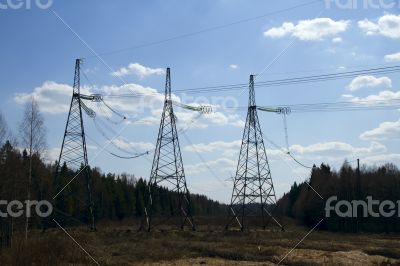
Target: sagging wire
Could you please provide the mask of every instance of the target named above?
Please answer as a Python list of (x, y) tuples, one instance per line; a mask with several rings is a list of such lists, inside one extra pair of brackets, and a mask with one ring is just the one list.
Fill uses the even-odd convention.
[(258, 110), (266, 112), (271, 112), (282, 115), (283, 119), (283, 123), (285, 135), (286, 151), (278, 145), (273, 142), (267, 138), (263, 137), (274, 146), (280, 150), (285, 154), (287, 155), (299, 165), (305, 168), (309, 169), (313, 169), (313, 167), (308, 166), (302, 163), (293, 156), (290, 151), (289, 140), (287, 122), (287, 115), (291, 113), (291, 109), (287, 107), (279, 107), (275, 108), (267, 107), (257, 107)]
[[(82, 108), (83, 108), (85, 112), (93, 121), (96, 128), (105, 139), (112, 145), (121, 151), (126, 153), (129, 154), (133, 154), (123, 149), (114, 143), (107, 135), (97, 122), (96, 116), (96, 112), (94, 111), (90, 108), (81, 100), (80, 100)], [(105, 150), (111, 155), (121, 159), (134, 159), (150, 154), (150, 151), (146, 151), (142, 153), (137, 154), (130, 156), (126, 156), (118, 155), (108, 150)], [(116, 133), (112, 129), (107, 127), (107, 129), (114, 133)], [(92, 138), (90, 139), (96, 143), (98, 142), (94, 141)], [(102, 125), (106, 126), (105, 124)]]
[(149, 155), (150, 153), (150, 151), (146, 151), (146, 152), (141, 153), (134, 156), (122, 156), (115, 154), (111, 152), (108, 152), (112, 155), (118, 158), (123, 159), (135, 159), (141, 157), (145, 155)]
[(127, 118), (126, 116), (120, 113), (114, 109), (104, 101), (104, 99), (101, 100), (101, 101), (110, 111), (124, 120), (128, 119)]
[(282, 113), (283, 117), (284, 129), (285, 134), (285, 138), (287, 153), (295, 162), (305, 168), (309, 169), (313, 169), (313, 167), (310, 167), (305, 165), (299, 161), (292, 155), (290, 151), (289, 140), (288, 134), (287, 117), (287, 113), (285, 112)]
[(116, 121), (110, 118), (109, 113), (107, 110), (106, 111), (102, 103), (103, 102), (98, 102), (97, 105), (98, 109), (104, 114), (103, 117), (110, 123), (114, 125), (120, 125), (123, 121), (124, 123), (124, 120)]
[(298, 164), (303, 167), (309, 169), (313, 169), (313, 167), (311, 167), (307, 166), (300, 162), (296, 159), (289, 153), (287, 152), (281, 147), (271, 140), (264, 136), (264, 139), (268, 142), (273, 146), (279, 150), (284, 154), (289, 156), (291, 158)]
[(107, 135), (99, 125), (96, 120), (97, 119), (93, 119), (94, 123), (96, 128), (105, 139), (113, 146), (119, 150), (127, 154), (131, 155), (132, 156), (128, 156), (118, 155), (109, 151), (108, 152), (112, 155), (119, 158), (124, 159), (132, 159), (140, 157), (145, 155), (150, 154), (150, 151), (145, 151), (145, 152), (140, 154), (136, 154), (132, 155), (132, 153), (120, 147), (113, 142)]
[[(123, 159), (134, 159), (142, 157), (149, 154), (151, 153), (148, 151), (141, 153), (136, 154), (132, 156), (121, 156), (114, 153), (105, 148), (104, 149), (105, 151), (111, 155), (118, 158)], [(101, 145), (91, 137), (87, 134), (86, 135), (87, 137), (98, 146), (100, 147)], [(112, 143), (112, 141), (108, 140), (109, 142), (118, 148), (115, 144)]]

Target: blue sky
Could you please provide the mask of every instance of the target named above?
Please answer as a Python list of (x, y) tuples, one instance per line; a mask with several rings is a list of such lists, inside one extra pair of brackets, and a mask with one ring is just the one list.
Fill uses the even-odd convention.
[[(84, 92), (108, 94), (139, 92), (148, 95), (142, 99), (128, 98), (104, 98), (109, 104), (136, 121), (127, 124), (109, 125), (108, 136), (123, 129), (117, 145), (132, 152), (153, 149), (157, 135), (162, 95), (155, 95), (154, 90), (163, 93), (165, 80), (164, 69), (171, 66), (173, 90), (249, 82), (249, 74), (257, 74), (270, 65), (260, 77), (258, 81), (395, 65), (400, 63), (400, 20), (398, 4), (391, 8), (360, 7), (353, 9), (343, 9), (332, 1), (329, 9), (324, 2), (316, 3), (207, 32), (143, 47), (100, 56), (112, 71), (83, 43), (83, 39), (95, 52), (100, 54), (162, 40), (290, 8), (306, 1), (207, 0), (203, 1), (72, 1), (55, 1), (49, 9), (41, 9), (33, 4), (31, 9), (0, 9), (1, 59), (0, 110), (15, 133), (26, 101), (33, 93), (45, 117), (48, 131), (48, 159), (55, 159), (62, 140), (73, 77), (75, 58), (84, 58), (82, 84)], [(328, 162), (337, 168), (346, 157), (351, 161), (359, 157), (363, 163), (380, 165), (386, 162), (400, 163), (400, 123), (398, 110), (327, 113), (294, 113), (288, 116), (289, 138), (292, 154), (306, 165)], [(189, 111), (176, 108), (179, 127), (189, 129), (180, 138), (188, 186), (191, 191), (204, 194), (224, 202), (229, 202), (232, 183), (227, 181), (235, 172), (246, 109), (224, 110), (223, 104), (247, 106), (247, 92), (231, 91), (210, 94), (176, 95), (177, 100), (186, 103), (210, 103), (216, 106), (214, 113), (192, 121), (198, 115)], [(256, 89), (257, 105), (277, 105), (400, 98), (398, 73), (325, 82)], [(125, 172), (149, 178), (152, 156), (127, 161), (115, 158), (100, 149), (108, 142), (98, 131), (89, 117), (85, 116), (86, 133), (98, 143), (88, 139), (89, 157), (94, 159), (91, 164), (99, 167), (105, 172)], [(294, 181), (304, 181), (308, 176), (309, 170), (302, 168), (266, 141), (274, 183), (279, 197), (288, 190)], [(259, 116), (264, 135), (281, 146), (285, 146), (282, 116), (260, 112)], [(107, 124), (107, 112), (102, 114), (95, 104), (88, 103)], [(80, 36), (81, 40), (60, 20), (62, 19)], [(123, 153), (111, 146), (107, 147), (116, 153)], [(273, 61), (283, 51), (282, 56)]]

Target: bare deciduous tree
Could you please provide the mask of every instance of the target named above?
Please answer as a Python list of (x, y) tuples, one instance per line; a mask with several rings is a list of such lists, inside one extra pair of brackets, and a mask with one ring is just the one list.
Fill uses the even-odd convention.
[[(21, 143), (28, 151), (29, 161), (29, 167), (27, 191), (27, 200), (29, 201), (31, 198), (32, 166), (32, 156), (35, 154), (40, 157), (40, 154), (43, 153), (46, 147), (46, 130), (44, 124), (44, 119), (40, 112), (38, 105), (34, 98), (32, 97), (31, 101), (26, 104), (23, 119), (20, 125)], [(28, 239), (29, 221), (29, 217), (26, 217), (25, 230), (25, 238)]]
[(0, 111), (0, 146), (2, 146), (6, 141), (9, 137), (9, 131), (6, 120), (5, 119), (2, 113)]

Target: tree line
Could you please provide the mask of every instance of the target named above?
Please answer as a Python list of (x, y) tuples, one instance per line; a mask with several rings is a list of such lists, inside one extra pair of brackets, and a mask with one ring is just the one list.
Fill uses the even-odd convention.
[[(15, 200), (23, 202), (27, 200), (47, 200), (53, 204), (53, 215), (47, 220), (34, 215), (30, 219), (24, 216), (20, 218), (0, 217), (0, 246), (8, 245), (9, 239), (13, 232), (18, 231), (24, 232), (26, 238), (28, 238), (28, 231), (34, 228), (44, 229), (55, 225), (52, 221), (53, 217), (62, 225), (75, 225), (87, 223), (87, 198), (86, 180), (78, 177), (55, 198), (61, 187), (56, 183), (55, 176), (57, 162), (46, 163), (43, 158), (43, 154), (46, 148), (46, 130), (44, 126), (44, 120), (34, 99), (26, 105), (22, 122), (19, 127), (19, 135), (15, 136), (8, 127), (6, 121), (0, 112), (0, 199), (9, 202)], [(92, 194), (94, 205), (94, 213), (97, 221), (119, 221), (129, 218), (136, 218), (143, 217), (149, 185), (145, 179), (126, 174), (102, 173), (100, 169), (88, 167), (92, 182), (93, 190)], [(202, 195), (191, 194), (192, 215), (199, 216), (218, 216), (226, 213), (226, 207)], [(178, 195), (164, 187), (157, 187), (155, 195), (160, 195), (153, 201), (154, 215), (162, 215), (168, 213), (177, 206)], [(79, 173), (81, 169), (71, 169), (65, 164), (60, 166), (60, 176), (65, 180), (70, 180)], [(0, 205), (0, 212), (7, 213), (6, 205)]]
[[(369, 167), (365, 166), (354, 168), (345, 161), (342, 167), (338, 171), (334, 171), (326, 164), (313, 168), (311, 174), (310, 179), (300, 184), (294, 183), (289, 192), (284, 195), (279, 201), (277, 207), (279, 212), (284, 215), (291, 217), (304, 224), (313, 227), (322, 220), (318, 228), (333, 231), (356, 232), (400, 232), (399, 204), (400, 184), (400, 170), (393, 164), (388, 164), (378, 167)], [(371, 205), (373, 213), (380, 213), (379, 217), (375, 217), (368, 212), (364, 213), (365, 209), (361, 204), (355, 204), (360, 202), (368, 203), (368, 198), (377, 202), (377, 204)], [(385, 201), (389, 201), (395, 204), (395, 206), (385, 205), (382, 208), (385, 213), (395, 212), (389, 217), (385, 217), (379, 209), (379, 204)], [(337, 199), (329, 203), (329, 206), (338, 208), (338, 211), (331, 209), (327, 215), (327, 202), (332, 197), (337, 197)], [(349, 202), (351, 206), (347, 203), (337, 204), (342, 200)]]
[[(26, 150), (20, 151), (14, 147), (7, 141), (0, 149), (1, 158), (0, 169), (0, 190), (2, 200), (10, 201), (15, 200), (25, 202), (27, 186), (31, 191), (30, 196), (32, 200), (47, 200), (53, 204), (54, 218), (63, 225), (79, 225), (87, 223), (86, 185), (85, 180), (78, 178), (71, 183), (60, 196), (53, 200), (58, 191), (57, 186), (54, 181), (56, 162), (47, 165), (38, 154), (34, 154), (32, 160), (32, 180), (28, 181), (29, 165), (30, 159)], [(137, 178), (133, 175), (123, 174), (102, 173), (98, 168), (88, 168), (93, 182), (93, 194), (95, 217), (97, 221), (121, 221), (128, 218), (136, 218), (143, 217), (147, 193), (149, 188), (148, 182), (142, 178)], [(191, 194), (192, 214), (196, 216), (217, 216), (226, 214), (225, 206), (202, 195)], [(157, 193), (162, 199), (153, 199), (154, 214), (164, 215), (177, 206), (178, 194), (163, 187), (157, 187)], [(48, 227), (55, 226), (50, 219), (44, 220), (34, 215), (29, 223), (29, 229), (36, 228), (44, 229)], [(60, 168), (64, 178), (69, 180), (79, 173), (80, 169), (69, 169), (65, 164)], [(13, 228), (21, 228), (25, 226), (25, 221), (21, 219), (14, 219)]]

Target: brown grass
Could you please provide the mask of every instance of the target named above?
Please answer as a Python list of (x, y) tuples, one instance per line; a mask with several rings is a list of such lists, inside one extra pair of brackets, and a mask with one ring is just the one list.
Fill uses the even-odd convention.
[[(196, 232), (188, 231), (180, 231), (172, 228), (163, 231), (155, 230), (149, 233), (145, 232), (139, 232), (127, 222), (123, 223), (100, 224), (96, 233), (88, 232), (87, 228), (67, 228), (67, 230), (85, 250), (92, 255), (99, 264), (112, 266), (125, 265), (275, 265), (293, 248), (308, 231), (309, 229), (294, 225), (289, 226), (286, 232), (281, 232), (277, 227), (271, 227), (266, 230), (254, 230), (246, 232), (232, 231), (225, 232), (220, 226), (200, 226)], [(285, 259), (281, 265), (307, 266), (322, 265), (400, 265), (400, 250), (398, 246), (400, 236), (396, 235), (362, 234), (343, 234), (315, 231), (292, 252)], [(58, 229), (53, 229), (44, 233), (32, 231), (29, 242), (25, 242), (20, 236), (14, 239), (13, 247), (2, 252), (0, 258), (0, 265), (14, 265), (19, 266), (38, 265), (42, 266), (73, 265), (96, 265), (89, 256), (84, 252), (62, 231)]]

